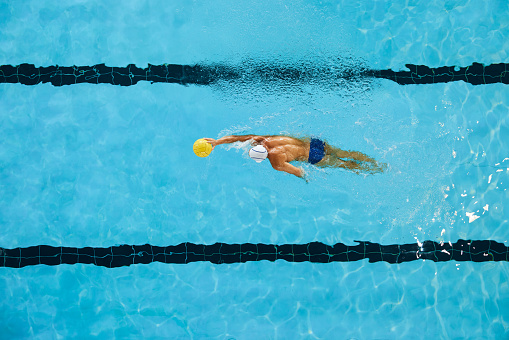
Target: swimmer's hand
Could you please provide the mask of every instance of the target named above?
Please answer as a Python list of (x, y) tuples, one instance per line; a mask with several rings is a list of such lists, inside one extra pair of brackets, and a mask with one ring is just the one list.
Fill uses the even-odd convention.
[(305, 172), (303, 167), (302, 166), (298, 168), (301, 170), (301, 175), (299, 176), (307, 182), (305, 183), (309, 183), (310, 182), (309, 177), (307, 173), (308, 172)]
[(212, 146), (212, 150), (214, 150), (215, 146), (218, 145), (217, 141), (215, 139), (211, 138), (202, 138), (211, 144)]

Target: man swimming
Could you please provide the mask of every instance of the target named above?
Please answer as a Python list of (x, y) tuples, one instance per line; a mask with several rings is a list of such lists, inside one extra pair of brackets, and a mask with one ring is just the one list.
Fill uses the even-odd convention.
[(352, 171), (356, 173), (364, 173), (371, 174), (383, 172), (384, 164), (380, 164), (368, 156), (360, 152), (343, 150), (331, 146), (317, 138), (298, 138), (283, 136), (267, 136), (249, 135), (237, 136), (233, 135), (223, 137), (217, 140), (210, 138), (203, 138), (212, 145), (212, 150), (218, 145), (250, 141), (254, 147), (250, 150), (250, 157), (259, 163), (267, 157), (275, 170), (282, 171), (304, 178), (305, 174), (302, 168), (290, 164), (291, 161), (308, 162), (319, 167), (329, 167), (344, 168)]

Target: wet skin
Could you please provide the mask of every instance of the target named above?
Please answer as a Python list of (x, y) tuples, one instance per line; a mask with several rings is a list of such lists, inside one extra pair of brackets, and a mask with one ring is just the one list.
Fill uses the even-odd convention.
[[(250, 141), (254, 145), (263, 145), (268, 151), (268, 158), (272, 166), (275, 170), (282, 171), (304, 178), (305, 173), (303, 169), (289, 163), (293, 161), (307, 162), (309, 157), (310, 147), (310, 138), (297, 138), (286, 136), (270, 136), (244, 135), (242, 136), (226, 136), (216, 140), (209, 138), (204, 138), (212, 145), (213, 149), (218, 145)], [(326, 142), (325, 147), (325, 155), (322, 160), (314, 165), (320, 167), (331, 167), (347, 169), (359, 174), (364, 173), (371, 174), (383, 172), (385, 165), (377, 162), (372, 158), (360, 152), (344, 150), (330, 146)]]

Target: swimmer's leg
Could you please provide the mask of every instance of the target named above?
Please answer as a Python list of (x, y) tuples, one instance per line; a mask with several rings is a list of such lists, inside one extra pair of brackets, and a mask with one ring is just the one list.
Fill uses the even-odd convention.
[(336, 157), (332, 155), (326, 155), (320, 162), (314, 165), (321, 167), (327, 167), (342, 168), (353, 171), (358, 174), (362, 172), (366, 172), (370, 173), (374, 171), (371, 171), (366, 165), (361, 162), (350, 160), (344, 160)]
[(326, 156), (319, 163), (315, 164), (319, 166), (344, 168), (359, 173), (371, 173), (371, 174), (383, 172), (386, 166), (384, 163), (379, 163), (374, 159), (363, 153), (355, 151), (349, 151), (336, 148), (326, 144), (325, 147), (325, 152)]

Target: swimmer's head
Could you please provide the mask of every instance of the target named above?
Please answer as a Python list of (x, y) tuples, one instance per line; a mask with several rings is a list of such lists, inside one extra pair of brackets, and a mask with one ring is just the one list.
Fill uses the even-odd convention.
[(258, 145), (250, 149), (249, 154), (250, 157), (258, 163), (262, 162), (266, 157), (267, 159), (268, 152), (266, 148), (261, 145)]

